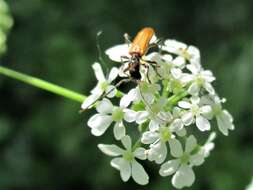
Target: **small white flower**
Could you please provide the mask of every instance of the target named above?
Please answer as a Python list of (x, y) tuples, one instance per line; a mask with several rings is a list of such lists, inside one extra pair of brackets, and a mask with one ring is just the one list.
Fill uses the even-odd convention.
[(125, 93), (121, 99), (121, 104), (125, 106), (126, 107), (130, 105), (132, 103), (138, 103), (142, 101), (145, 103), (143, 104), (151, 104), (154, 100), (155, 93), (159, 91), (160, 89), (160, 85), (156, 84), (149, 84), (145, 82), (140, 83), (137, 87), (136, 87), (132, 89), (126, 94)]
[(139, 87), (138, 87), (131, 89), (126, 95), (125, 93), (121, 99), (121, 104), (125, 106), (126, 107), (128, 107), (132, 102), (135, 103), (139, 102), (141, 101), (141, 97), (139, 91)]
[[(149, 122), (149, 129), (152, 131), (156, 131), (161, 126), (159, 125), (164, 125), (172, 121), (172, 116), (170, 112), (168, 112), (164, 111), (164, 106), (166, 105), (167, 101), (165, 98), (161, 97), (155, 103), (151, 104), (146, 104), (145, 111), (138, 111), (137, 114), (136, 119), (136, 123), (141, 124), (147, 121), (147, 120), (151, 120)], [(146, 103), (145, 101), (144, 103)]]
[(204, 161), (204, 157), (201, 153), (200, 155), (196, 154), (192, 154), (192, 153), (198, 145), (196, 140), (194, 136), (192, 135), (187, 138), (184, 152), (181, 144), (177, 139), (173, 139), (169, 142), (170, 144), (170, 151), (172, 156), (176, 158), (177, 159), (170, 160), (164, 163), (161, 167), (159, 172), (161, 176), (168, 176), (174, 174), (172, 178), (172, 182), (173, 186), (179, 189), (191, 186), (195, 180), (195, 175), (192, 169), (193, 166), (197, 166), (202, 164)]
[(186, 131), (184, 127), (183, 129), (184, 125), (184, 123), (181, 117), (182, 112), (180, 108), (175, 106), (173, 109), (172, 113), (173, 119), (173, 120), (170, 126), (172, 131), (175, 131), (176, 132), (178, 136), (184, 136), (186, 135)]
[(123, 119), (128, 122), (132, 122), (135, 121), (136, 117), (136, 112), (132, 110), (126, 108), (122, 106), (118, 107), (113, 105), (110, 101), (110, 100), (104, 98), (97, 106), (96, 108), (98, 112), (98, 114), (93, 115), (88, 121), (88, 125), (91, 129), (92, 134), (96, 136), (100, 136), (104, 134), (104, 133), (107, 129), (112, 123), (113, 122), (115, 122), (114, 129), (113, 128), (114, 135), (117, 140), (119, 140), (124, 136), (126, 132), (125, 127), (123, 123)]
[(161, 49), (170, 53), (172, 53), (184, 58), (184, 59), (189, 61), (190, 63), (199, 64), (200, 64), (200, 53), (197, 47), (193, 46), (188, 46), (185, 44), (181, 42), (175, 40), (167, 39), (165, 41), (163, 46), (161, 46)]
[(142, 134), (141, 142), (144, 144), (150, 144), (150, 148), (148, 151), (148, 158), (150, 161), (154, 161), (158, 164), (161, 164), (166, 159), (167, 155), (167, 145), (166, 145), (171, 139), (175, 138), (175, 135), (173, 135), (173, 131), (168, 127), (161, 127), (155, 131), (147, 131)]
[(228, 134), (228, 130), (232, 130), (234, 129), (233, 118), (232, 116), (227, 110), (223, 109), (221, 103), (223, 102), (218, 96), (214, 96), (213, 99), (213, 101), (211, 105), (212, 106), (213, 114), (216, 118), (219, 130), (225, 135), (227, 136)]
[(182, 108), (187, 110), (182, 116), (182, 120), (186, 126), (190, 125), (194, 122), (194, 118), (196, 122), (196, 125), (200, 131), (205, 131), (210, 130), (211, 127), (209, 122), (207, 118), (208, 118), (208, 115), (212, 110), (210, 105), (205, 105), (201, 106), (199, 105), (200, 99), (197, 97), (193, 97), (190, 99), (191, 103), (186, 101), (180, 101), (178, 102), (178, 106)]
[(91, 95), (85, 99), (81, 107), (83, 109), (88, 109), (94, 103), (105, 93), (107, 97), (111, 98), (115, 96), (116, 92), (116, 88), (112, 85), (111, 84), (112, 81), (115, 80), (118, 75), (119, 71), (116, 67), (113, 67), (110, 72), (108, 78), (106, 78), (102, 70), (102, 68), (100, 64), (98, 63), (94, 63), (92, 66), (93, 70), (94, 70), (96, 78), (99, 81), (93, 90), (91, 90)]
[(116, 157), (111, 162), (111, 166), (115, 168), (120, 171), (120, 175), (122, 179), (124, 182), (128, 181), (131, 176), (134, 180), (137, 183), (141, 185), (147, 185), (149, 181), (149, 177), (142, 165), (137, 162), (135, 158), (142, 159), (140, 160), (145, 160), (146, 158), (145, 148), (140, 147), (133, 151), (132, 149), (132, 145), (131, 138), (128, 136), (124, 136), (121, 140), (122, 143), (125, 149), (125, 150), (115, 145), (111, 145), (99, 144), (98, 147), (101, 151), (107, 155)]
[[(156, 62), (155, 68), (154, 68), (163, 79), (171, 79), (171, 77), (175, 77), (173, 78), (178, 79), (180, 78), (182, 73), (181, 69), (183, 69), (185, 65), (184, 59), (180, 57), (178, 57), (174, 59), (173, 58), (172, 56), (168, 54), (162, 55), (156, 52), (153, 52), (144, 57), (147, 59), (147, 60)], [(156, 79), (158, 77), (156, 72), (152, 72), (156, 75)], [(154, 76), (153, 78), (155, 78)], [(180, 58), (182, 59), (179, 59)]]
[(139, 89), (138, 94), (139, 92), (139, 97), (141, 97), (141, 100), (145, 102), (144, 103), (152, 104), (154, 102), (155, 96), (161, 89), (161, 86), (160, 85), (155, 83), (153, 84), (152, 84), (145, 82), (141, 82), (139, 85)]
[(214, 132), (212, 132), (209, 136), (207, 140), (203, 146), (202, 146), (200, 151), (202, 151), (204, 156), (204, 157), (208, 157), (209, 156), (211, 151), (213, 150), (215, 146), (214, 142), (213, 142), (216, 137), (216, 133)]
[(192, 72), (192, 75), (188, 75), (188, 76), (187, 80), (192, 83), (188, 89), (189, 94), (193, 95), (194, 96), (198, 96), (201, 87), (202, 87), (209, 93), (212, 95), (216, 94), (215, 93), (215, 91), (211, 84), (215, 79), (211, 71), (207, 70), (203, 70), (200, 65), (194, 64), (190, 64), (185, 67)]

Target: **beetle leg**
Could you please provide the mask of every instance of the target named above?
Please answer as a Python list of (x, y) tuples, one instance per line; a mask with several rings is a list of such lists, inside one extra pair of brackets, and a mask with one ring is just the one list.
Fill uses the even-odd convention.
[(129, 57), (125, 56), (120, 56), (121, 62), (121, 63), (125, 63), (129, 62)]
[[(160, 77), (161, 77), (161, 76), (158, 71), (158, 68), (160, 68), (160, 66), (157, 62), (148, 60), (142, 60), (143, 62), (153, 66), (155, 69), (156, 74)], [(144, 63), (143, 65), (145, 65)]]
[[(159, 50), (159, 54), (163, 53), (162, 52), (162, 48), (161, 48), (163, 45), (164, 39), (158, 38), (160, 39), (156, 39), (156, 41), (150, 44), (149, 43), (149, 48), (148, 49), (152, 48), (157, 46)], [(160, 48), (158, 47), (161, 46)]]

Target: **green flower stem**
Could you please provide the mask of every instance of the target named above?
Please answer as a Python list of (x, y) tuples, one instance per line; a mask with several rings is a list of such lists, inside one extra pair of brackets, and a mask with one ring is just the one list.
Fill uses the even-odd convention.
[(183, 91), (181, 92), (180, 92), (174, 95), (169, 98), (168, 99), (168, 104), (171, 105), (176, 105), (178, 102), (179, 101), (183, 98), (187, 96), (188, 94), (188, 92), (187, 91)]
[(16, 71), (12, 70), (2, 66), (0, 66), (0, 74), (2, 74), (9, 77), (23, 82), (28, 84), (39, 88), (50, 92), (64, 97), (78, 102), (81, 103), (85, 100), (86, 96), (62, 87), (45, 81), (38, 78), (33, 77)]
[(132, 149), (133, 152), (142, 145), (141, 140), (141, 136), (135, 143)]

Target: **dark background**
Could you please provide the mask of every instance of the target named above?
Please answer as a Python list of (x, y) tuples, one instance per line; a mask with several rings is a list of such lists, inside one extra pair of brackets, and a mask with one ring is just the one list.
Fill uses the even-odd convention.
[[(100, 42), (103, 50), (115, 44), (122, 43), (123, 39), (122, 35), (127, 31), (133, 37), (140, 28), (147, 26), (154, 27), (159, 37), (168, 38), (174, 38), (199, 47), (202, 54), (202, 63), (205, 68), (212, 70), (217, 79), (214, 84), (218, 93), (227, 99), (225, 106), (234, 116), (236, 129), (227, 137), (219, 133), (215, 150), (203, 165), (194, 169), (196, 176), (196, 181), (190, 189), (198, 190), (243, 190), (250, 181), (253, 175), (253, 41), (253, 0), (189, 0), (185, 1), (173, 0), (138, 0), (134, 1), (122, 0), (14, 0), (8, 1), (15, 23), (8, 40), (8, 52), (1, 60), (2, 65), (45, 79), (85, 94), (95, 85), (95, 79), (91, 67), (92, 63), (98, 59), (98, 54), (96, 48), (96, 33), (100, 30), (104, 31)], [(83, 190), (120, 189), (125, 190), (134, 189), (163, 190), (173, 189), (169, 178), (158, 177), (158, 166), (144, 162), (147, 170), (151, 177), (150, 184), (144, 187), (136, 185), (131, 179), (127, 184), (122, 182), (117, 171), (109, 166), (110, 158), (103, 155), (96, 147), (99, 142), (110, 143), (110, 136), (106, 135), (99, 139), (91, 135), (89, 130), (85, 124), (91, 112), (84, 114), (78, 114), (80, 104), (56, 96), (5, 77), (0, 76), (0, 190), (57, 190)]]

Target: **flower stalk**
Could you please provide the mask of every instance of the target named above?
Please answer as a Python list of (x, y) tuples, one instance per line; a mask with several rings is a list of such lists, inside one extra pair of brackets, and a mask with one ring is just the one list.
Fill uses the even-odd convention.
[(65, 88), (54, 84), (32, 76), (15, 71), (11, 69), (5, 68), (7, 67), (0, 66), (0, 74), (4, 75), (11, 78), (21, 81), (25, 83), (36, 87), (47, 91), (64, 97), (80, 103), (82, 103), (85, 99), (87, 97), (81, 94)]

